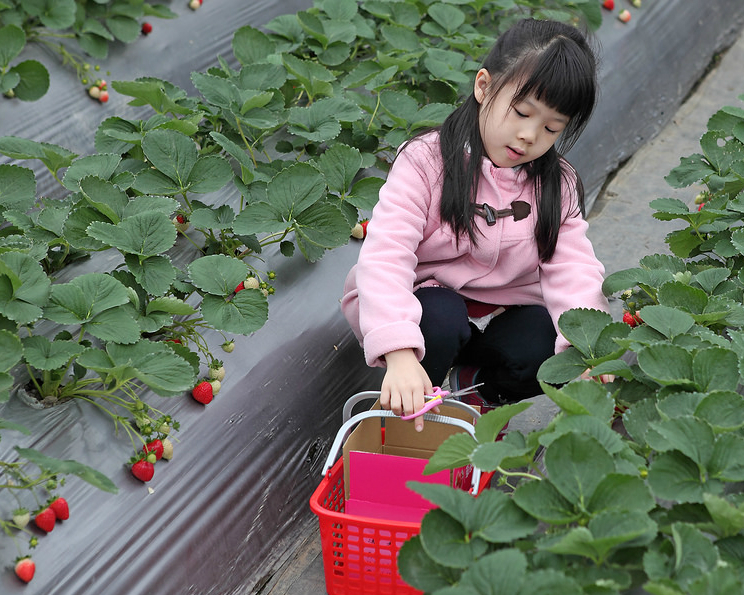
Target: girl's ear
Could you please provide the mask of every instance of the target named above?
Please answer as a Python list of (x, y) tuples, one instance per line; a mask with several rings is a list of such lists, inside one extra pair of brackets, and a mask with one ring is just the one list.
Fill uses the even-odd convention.
[(491, 81), (491, 75), (485, 68), (481, 68), (476, 74), (474, 86), (474, 97), (479, 104), (483, 103), (487, 95), (488, 88)]

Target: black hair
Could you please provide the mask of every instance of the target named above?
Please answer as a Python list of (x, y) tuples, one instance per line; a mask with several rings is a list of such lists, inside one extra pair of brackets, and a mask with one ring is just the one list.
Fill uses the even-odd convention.
[(483, 63), (491, 78), (486, 99), (481, 107), (473, 93), (447, 117), (440, 129), (440, 146), (444, 167), (440, 213), (442, 221), (451, 226), (457, 238), (467, 236), (473, 243), (477, 243), (477, 229), (474, 223), (477, 186), (484, 152), (479, 125), (479, 109), (488, 109), (488, 104), (507, 83), (517, 83), (518, 87), (512, 106), (531, 96), (571, 119), (556, 144), (541, 157), (522, 166), (534, 188), (537, 199), (537, 218), (535, 232), (541, 262), (549, 261), (555, 250), (561, 219), (561, 190), (564, 180), (575, 183), (578, 199), (577, 209), (584, 214), (583, 186), (577, 172), (559, 154), (568, 150), (576, 141), (588, 122), (597, 100), (596, 58), (584, 34), (573, 26), (553, 21), (525, 19), (519, 21), (500, 36)]

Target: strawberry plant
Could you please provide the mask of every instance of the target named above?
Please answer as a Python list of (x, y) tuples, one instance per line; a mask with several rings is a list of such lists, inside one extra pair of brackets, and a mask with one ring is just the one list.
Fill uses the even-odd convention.
[[(538, 372), (543, 391), (561, 410), (546, 428), (523, 435), (514, 431), (499, 442), (494, 439), (509, 419), (527, 404), (509, 405), (480, 418), (474, 438), (462, 433), (445, 441), (428, 464), (429, 472), (471, 464), (497, 473), (499, 490), (488, 490), (476, 498), (442, 486), (419, 484), (412, 487), (440, 507), (424, 516), (420, 535), (403, 545), (399, 558), (400, 575), (410, 584), (429, 593), (602, 594), (637, 593), (668, 595), (741, 592), (744, 587), (744, 518), (741, 513), (744, 449), (744, 306), (742, 221), (744, 190), (744, 109), (728, 106), (713, 115), (700, 142), (703, 152), (687, 157), (665, 178), (672, 187), (684, 188), (697, 183), (704, 185), (704, 209), (673, 198), (652, 200), (656, 218), (682, 224), (665, 238), (671, 253), (644, 256), (637, 267), (610, 274), (604, 283), (605, 294), (618, 294), (625, 307), (624, 323), (606, 313), (582, 308), (565, 312), (558, 323), (571, 348), (547, 360)], [(611, 384), (578, 379), (588, 367), (593, 375), (614, 374)]]
[(21, 55), (28, 44), (37, 44), (49, 49), (58, 56), (63, 65), (73, 68), (82, 84), (87, 86), (93, 73), (86, 56), (99, 60), (106, 60), (111, 43), (132, 43), (150, 23), (139, 24), (142, 17), (171, 18), (176, 16), (165, 4), (154, 4), (139, 0), (42, 0), (38, 1), (9, 0), (0, 4), (0, 90), (6, 97), (14, 97), (24, 101), (34, 101), (44, 96), (49, 88), (49, 71), (45, 65), (34, 59), (21, 60)]

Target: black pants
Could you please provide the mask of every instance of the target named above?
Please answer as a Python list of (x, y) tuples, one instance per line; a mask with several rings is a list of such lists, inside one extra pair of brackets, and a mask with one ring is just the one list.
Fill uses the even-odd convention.
[(423, 313), (420, 325), (425, 341), (425, 356), (421, 363), (434, 385), (441, 385), (452, 365), (458, 364), (475, 366), (481, 369), (477, 381), (486, 383), (478, 391), (489, 401), (516, 401), (542, 393), (536, 378), (536, 373), (541, 364), (554, 353), (556, 332), (546, 308), (539, 306), (513, 306), (494, 318), (482, 333), (469, 321), (464, 299), (453, 290), (439, 287), (424, 287), (414, 293), (422, 305)]

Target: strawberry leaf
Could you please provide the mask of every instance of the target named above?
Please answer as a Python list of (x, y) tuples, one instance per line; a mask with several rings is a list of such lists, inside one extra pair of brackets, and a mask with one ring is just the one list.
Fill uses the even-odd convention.
[(204, 194), (217, 191), (224, 187), (233, 178), (233, 172), (229, 163), (226, 159), (218, 155), (208, 155), (197, 160), (193, 168), (190, 172), (186, 185), (181, 191), (186, 190), (196, 193)]
[(23, 356), (23, 348), (18, 335), (3, 329), (0, 332), (0, 372), (5, 372), (10, 370), (20, 361)]
[(162, 296), (169, 290), (176, 277), (176, 270), (167, 256), (160, 255), (152, 256), (145, 258), (140, 258), (132, 254), (125, 254), (125, 262), (129, 270), (134, 276), (138, 283), (152, 296)]
[(10, 24), (0, 28), (0, 70), (5, 71), (13, 59), (19, 55), (26, 45), (26, 36), (24, 30), (16, 25)]
[(78, 158), (70, 165), (65, 173), (62, 183), (64, 187), (73, 192), (80, 190), (80, 181), (87, 176), (95, 176), (104, 180), (110, 179), (121, 162), (121, 156), (116, 154), (97, 154)]
[(199, 208), (194, 210), (190, 216), (190, 222), (194, 227), (208, 229), (228, 229), (232, 226), (235, 219), (235, 213), (230, 205), (223, 205), (217, 208)]
[(129, 198), (127, 194), (111, 183), (96, 176), (91, 175), (83, 178), (79, 181), (80, 188), (87, 201), (109, 219), (112, 223), (116, 224), (120, 222), (123, 217), (124, 210), (129, 202)]
[(267, 57), (274, 53), (276, 49), (274, 42), (264, 33), (250, 26), (247, 25), (240, 28), (234, 33), (232, 41), (232, 49), (235, 57), (242, 65), (250, 67), (265, 62)]
[(28, 365), (39, 370), (54, 370), (67, 365), (71, 359), (80, 354), (85, 348), (78, 343), (71, 341), (56, 340), (53, 342), (40, 335), (23, 338), (23, 354)]
[(205, 293), (221, 297), (224, 302), (224, 297), (232, 294), (237, 286), (247, 278), (248, 268), (244, 262), (224, 255), (208, 255), (193, 261), (188, 265), (188, 272), (192, 283)]
[(129, 217), (114, 225), (108, 223), (95, 221), (89, 225), (87, 232), (90, 236), (113, 247), (126, 254), (134, 254), (144, 258), (160, 254), (170, 249), (175, 243), (178, 233), (167, 215), (161, 212), (150, 211)]
[(142, 149), (146, 157), (158, 171), (175, 182), (181, 188), (185, 188), (191, 172), (198, 158), (197, 150), (193, 140), (187, 136), (174, 130), (166, 130), (156, 129), (147, 133), (142, 140)]
[(19, 252), (8, 252), (0, 255), (0, 314), (19, 324), (29, 324), (41, 317), (43, 313), (42, 309), (46, 304), (49, 297), (51, 282), (37, 261), (30, 256)]
[(19, 77), (19, 81), (13, 88), (16, 97), (21, 100), (26, 101), (36, 101), (46, 94), (49, 88), (50, 81), (49, 72), (43, 64), (35, 60), (27, 60), (17, 64), (10, 69), (8, 73), (16, 73)]
[(344, 144), (340, 143), (333, 145), (329, 150), (324, 152), (318, 160), (318, 167), (323, 173), (326, 182), (330, 190), (342, 196), (348, 193), (362, 164), (362, 158), (359, 150)]
[(33, 159), (39, 159), (51, 172), (56, 173), (59, 169), (70, 166), (78, 155), (60, 146), (48, 143), (44, 143), (11, 136), (0, 137), (0, 153), (14, 159), (26, 160)]
[(261, 328), (265, 323), (268, 317), (268, 302), (260, 290), (242, 290), (235, 295), (233, 299), (228, 301), (221, 297), (209, 294), (205, 296), (201, 304), (200, 309), (205, 321), (217, 329), (230, 333), (249, 334)]
[(32, 208), (36, 202), (36, 179), (32, 170), (14, 165), (2, 164), (0, 167), (0, 206), (6, 209), (14, 209), (25, 212)]
[(64, 460), (53, 458), (43, 454), (36, 450), (27, 448), (14, 447), (20, 456), (43, 469), (49, 470), (53, 473), (63, 475), (74, 475), (87, 482), (97, 488), (110, 493), (117, 493), (118, 489), (114, 483), (106, 476), (100, 472), (88, 466), (73, 460)]

